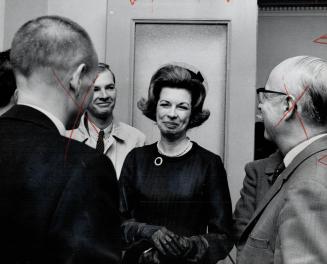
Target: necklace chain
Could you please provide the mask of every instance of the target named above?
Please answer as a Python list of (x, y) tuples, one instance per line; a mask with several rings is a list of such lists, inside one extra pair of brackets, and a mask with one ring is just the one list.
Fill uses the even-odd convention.
[(178, 157), (183, 155), (190, 150), (192, 146), (192, 142), (188, 139), (186, 146), (180, 153), (174, 154), (168, 154), (164, 151), (162, 149), (159, 144), (159, 140), (157, 143), (157, 148), (159, 153), (168, 157)]

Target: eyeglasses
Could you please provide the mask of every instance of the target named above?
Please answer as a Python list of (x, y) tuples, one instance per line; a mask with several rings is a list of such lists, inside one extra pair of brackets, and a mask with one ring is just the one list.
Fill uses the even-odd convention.
[(262, 88), (258, 88), (256, 91), (258, 98), (259, 105), (261, 103), (268, 98), (266, 94), (268, 93), (270, 94), (283, 95), (287, 95), (286, 93), (275, 91), (265, 89), (265, 87), (260, 87)]

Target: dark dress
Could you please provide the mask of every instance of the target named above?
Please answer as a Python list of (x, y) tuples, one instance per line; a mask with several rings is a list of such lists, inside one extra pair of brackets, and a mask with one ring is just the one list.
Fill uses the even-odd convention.
[[(204, 263), (214, 263), (226, 257), (232, 246), (230, 235), (232, 219), (232, 213), (230, 197), (226, 174), (220, 157), (212, 153), (193, 142), (191, 150), (181, 157), (168, 157), (158, 153), (156, 143), (132, 150), (128, 155), (125, 161), (120, 178), (120, 186), (122, 198), (121, 205), (121, 210), (124, 217), (129, 222), (132, 218), (136, 223), (144, 223), (154, 225), (163, 226), (181, 236), (203, 235), (209, 244)], [(163, 163), (157, 167), (153, 161), (158, 157), (162, 157)], [(124, 230), (123, 224), (123, 234), (128, 237), (129, 230)], [(124, 242), (132, 244), (138, 240)]]

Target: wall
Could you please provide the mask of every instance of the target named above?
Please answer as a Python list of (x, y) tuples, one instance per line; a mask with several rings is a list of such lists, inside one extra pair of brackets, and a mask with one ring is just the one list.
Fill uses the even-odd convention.
[(4, 47), (3, 48), (4, 40), (4, 29), (5, 13), (5, 0), (0, 0), (0, 51), (3, 51)]
[(10, 48), (11, 42), (14, 35), (18, 28), (27, 21), (33, 18), (43, 15), (47, 14), (47, 1), (43, 0), (5, 0), (5, 6), (4, 37), (4, 44), (3, 48), (6, 49)]
[(106, 28), (107, 6), (107, 0), (98, 0), (94, 1), (86, 0), (48, 0), (48, 6), (47, 13), (50, 15), (58, 15), (67, 17), (73, 20), (78, 23), (83, 27), (84, 27), (89, 34), (93, 42), (99, 57), (99, 61), (104, 62), (105, 58), (106, 46)]
[(320, 57), (327, 59), (327, 45), (314, 43), (313, 40), (322, 35), (327, 34), (327, 10), (313, 10), (297, 9), (299, 10), (287, 11), (259, 11), (258, 26), (257, 73), (257, 87), (264, 86), (268, 76), (273, 67), (275, 66), (283, 60), (290, 57), (300, 55), (308, 55)]
[[(94, 1), (84, 0), (71, 0), (67, 1), (63, 0), (0, 0), (0, 50), (9, 48), (14, 34), (23, 23), (33, 18), (44, 15), (56, 15), (65, 16), (75, 21), (84, 27), (91, 37), (99, 56), (99, 61), (104, 61), (105, 57), (106, 39), (106, 24), (107, 4), (107, 0), (97, 0), (95, 5)], [(5, 16), (1, 16), (3, 12)]]

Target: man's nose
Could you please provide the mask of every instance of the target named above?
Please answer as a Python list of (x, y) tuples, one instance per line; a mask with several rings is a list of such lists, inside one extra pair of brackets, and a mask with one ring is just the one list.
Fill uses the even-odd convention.
[(104, 99), (108, 98), (108, 94), (106, 90), (107, 89), (101, 89), (100, 96), (103, 100)]

